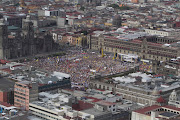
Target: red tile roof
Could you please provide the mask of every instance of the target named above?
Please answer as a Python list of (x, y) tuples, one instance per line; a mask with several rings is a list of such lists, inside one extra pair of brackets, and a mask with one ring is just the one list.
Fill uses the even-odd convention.
[(145, 107), (134, 111), (138, 113), (145, 114), (147, 112), (151, 111), (155, 109), (161, 108), (162, 107), (157, 105), (153, 105), (151, 106)]
[(9, 107), (13, 106), (5, 102), (0, 102), (0, 106), (1, 105), (8, 107)]
[(159, 98), (158, 97), (156, 101), (159, 103), (165, 103), (165, 101), (162, 97), (161, 95)]
[(99, 89), (95, 89), (100, 91), (104, 91), (106, 90)]
[(142, 43), (142, 41), (137, 39), (133, 40), (130, 42), (138, 43)]
[(94, 100), (90, 102), (97, 102), (102, 100), (100, 99), (99, 99), (92, 97), (88, 97), (86, 96), (87, 99), (92, 99)]
[(162, 106), (162, 107), (175, 110), (180, 111), (180, 108), (177, 108), (173, 106), (165, 105), (167, 106)]
[(1, 69), (1, 71), (4, 71), (9, 73), (13, 72), (8, 68), (3, 68), (5, 69)]
[(102, 100), (96, 103), (107, 106), (113, 105), (117, 104), (115, 103), (110, 102)]
[(78, 103), (79, 104), (73, 104), (72, 107), (74, 110), (78, 110), (79, 111), (91, 108), (95, 105), (79, 100)]
[(18, 67), (23, 66), (25, 65), (15, 65), (13, 66), (11, 67)]
[(178, 108), (171, 106), (168, 105), (164, 106), (153, 105), (151, 106), (146, 107), (133, 111), (135, 112), (143, 114), (147, 114), (145, 113), (155, 110), (159, 108), (163, 108), (172, 109), (173, 110), (180, 111), (180, 108)]
[(158, 46), (162, 46), (162, 44), (156, 43), (148, 42), (149, 45)]
[(1, 59), (0, 58), (0, 63), (3, 64), (9, 63), (10, 61), (5, 60)]

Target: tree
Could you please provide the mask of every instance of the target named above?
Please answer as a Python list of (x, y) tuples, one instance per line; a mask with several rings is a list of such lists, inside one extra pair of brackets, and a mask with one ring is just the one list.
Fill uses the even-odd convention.
[(121, 10), (129, 10), (131, 8), (127, 6), (122, 6), (118, 8)]
[(115, 9), (119, 9), (119, 6), (116, 4), (112, 4), (107, 7), (113, 7)]
[(112, 4), (107, 7), (113, 7), (114, 9), (125, 10), (129, 10), (130, 8), (130, 7), (123, 5), (120, 7), (120, 6), (116, 4)]

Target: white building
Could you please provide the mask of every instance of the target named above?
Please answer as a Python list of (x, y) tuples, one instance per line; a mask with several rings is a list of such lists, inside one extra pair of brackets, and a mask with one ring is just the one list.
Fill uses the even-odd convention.
[(52, 94), (51, 94), (47, 92), (41, 92), (39, 94), (41, 101), (35, 101), (31, 103), (29, 103), (29, 109), (33, 115), (34, 115), (41, 118), (49, 120), (70, 120), (67, 118), (71, 118), (74, 119), (78, 117), (78, 111), (74, 110), (72, 110), (72, 107), (70, 107), (73, 101), (75, 100), (72, 97), (65, 94), (60, 93)]
[(170, 94), (168, 104), (178, 108), (180, 108), (180, 100), (179, 102), (177, 94), (175, 90), (172, 90), (174, 91)]
[(45, 10), (45, 16), (58, 16), (59, 11), (57, 10)]
[(151, 35), (155, 35), (164, 37), (165, 36), (176, 36), (180, 34), (180, 31), (179, 30), (171, 29), (155, 30), (151, 29), (145, 29), (145, 32)]
[(178, 108), (171, 106), (164, 106), (152, 105), (154, 106), (150, 106), (142, 108), (141, 108), (132, 112), (132, 115), (131, 120), (179, 120), (180, 118), (180, 108)]

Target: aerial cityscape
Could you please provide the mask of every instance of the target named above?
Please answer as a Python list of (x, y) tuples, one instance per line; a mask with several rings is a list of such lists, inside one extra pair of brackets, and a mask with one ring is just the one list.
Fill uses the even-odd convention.
[(0, 0), (0, 120), (180, 120), (180, 0)]

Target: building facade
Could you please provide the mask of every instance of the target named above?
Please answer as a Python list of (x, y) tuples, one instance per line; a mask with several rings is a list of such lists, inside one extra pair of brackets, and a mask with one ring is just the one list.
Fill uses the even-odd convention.
[(168, 47), (163, 44), (169, 43), (168, 44), (175, 42), (177, 42), (177, 40), (163, 38), (157, 37), (152, 37), (140, 38), (131, 40), (131, 39), (127, 40), (123, 39), (119, 39), (116, 37), (100, 34), (102, 35), (91, 35), (87, 37), (87, 44), (90, 50), (91, 49), (92, 49), (100, 51), (103, 49), (103, 51), (108, 52), (118, 53), (125, 54), (135, 54), (139, 56), (140, 58), (145, 59), (155, 60), (164, 61), (168, 61), (173, 58), (177, 58), (180, 54), (179, 50), (180, 48), (176, 47)]
[(131, 120), (179, 120), (180, 118), (180, 109), (178, 108), (176, 108), (172, 106), (164, 106), (152, 105), (154, 106), (150, 106), (142, 108), (141, 108), (132, 112)]
[(30, 16), (27, 16), (27, 18), (22, 20), (22, 29), (17, 28), (12, 30), (8, 29), (13, 27), (7, 27), (6, 23), (5, 25), (3, 19), (0, 20), (0, 58), (3, 59), (11, 59), (15, 58), (28, 56), (32, 56), (39, 53), (50, 52), (56, 49), (57, 47), (52, 37), (49, 32), (44, 33), (42, 32), (38, 32), (38, 30), (34, 31), (36, 29), (34, 29), (32, 21), (30, 20)]
[(175, 31), (173, 28), (172, 30), (170, 29), (166, 31), (167, 30), (157, 30), (149, 29), (145, 29), (145, 33), (146, 32), (151, 35), (163, 36), (161, 37), (166, 36), (176, 36), (180, 34), (180, 31)]
[(25, 110), (29, 110), (29, 103), (34, 101), (38, 100), (38, 87), (37, 83), (27, 81), (24, 81), (20, 82), (16, 82), (14, 88), (14, 105), (18, 107), (24, 108)]
[(158, 74), (162, 74), (166, 76), (179, 76), (180, 75), (179, 60), (180, 59), (173, 61), (172, 60), (167, 62), (162, 62), (162, 63), (159, 61), (153, 61), (152, 64), (152, 68), (154, 73)]

